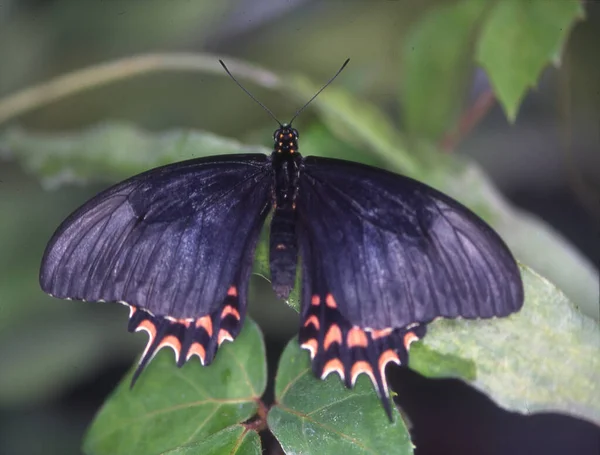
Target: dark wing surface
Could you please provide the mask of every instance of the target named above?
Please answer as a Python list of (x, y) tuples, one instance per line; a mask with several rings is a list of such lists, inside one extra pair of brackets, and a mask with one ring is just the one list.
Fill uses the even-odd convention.
[(40, 281), (43, 290), (56, 297), (92, 301), (118, 301), (131, 306), (130, 330), (143, 330), (149, 333), (150, 339), (141, 363), (142, 367), (159, 348), (170, 345), (176, 353), (179, 363), (183, 364), (191, 355), (198, 355), (203, 363), (211, 362), (218, 345), (225, 339), (232, 340), (240, 330), (245, 314), (248, 284), (257, 238), (270, 206), (270, 165), (265, 155), (229, 155), (186, 161), (151, 170), (120, 183), (94, 197), (71, 215), (58, 229), (47, 246), (42, 262)]
[(424, 324), (438, 317), (478, 318), (507, 315), (518, 310), (523, 304), (523, 290), (518, 266), (503, 241), (487, 224), (458, 202), (417, 181), (382, 170), (341, 160), (309, 157), (304, 160), (297, 203), (301, 255), (303, 260), (302, 322), (300, 341), (312, 354), (314, 371), (322, 376), (336, 370), (351, 386), (359, 373), (368, 373), (382, 397), (388, 394), (383, 371), (387, 362), (406, 363), (409, 342), (424, 335)]

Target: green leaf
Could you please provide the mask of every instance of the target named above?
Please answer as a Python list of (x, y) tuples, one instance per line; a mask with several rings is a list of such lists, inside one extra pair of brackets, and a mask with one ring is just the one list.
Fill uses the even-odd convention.
[(161, 351), (146, 369), (131, 391), (129, 385), (132, 371), (125, 377), (97, 415), (85, 438), (83, 451), (87, 454), (137, 454), (156, 453), (196, 442), (201, 442), (214, 433), (244, 421), (256, 413), (258, 400), (262, 395), (266, 386), (266, 373), (265, 350), (261, 334), (255, 323), (248, 319), (241, 333), (234, 343), (226, 343), (219, 350), (214, 362), (208, 367), (202, 367), (199, 362), (189, 362), (180, 369), (176, 368), (173, 353), (168, 350)]
[(447, 130), (453, 128), (461, 107), (464, 91), (468, 81), (469, 63), (472, 53), (472, 43), (479, 20), (489, 3), (484, 1), (463, 0), (441, 6), (427, 13), (411, 30), (403, 46), (404, 79), (402, 86), (402, 107), (407, 131), (414, 136), (436, 139)]
[(261, 455), (262, 451), (259, 434), (254, 431), (248, 430), (242, 425), (234, 425), (211, 435), (203, 441), (179, 447), (175, 449), (164, 452), (163, 455), (221, 455), (225, 454), (232, 455)]
[(497, 2), (483, 27), (477, 50), (477, 60), (487, 72), (497, 97), (501, 103), (510, 121), (515, 121), (519, 105), (529, 87), (535, 87), (542, 71), (549, 63), (557, 61), (571, 28), (577, 20), (584, 17), (582, 2), (578, 0), (562, 0), (558, 1), (538, 0), (503, 0)]
[[(597, 322), (581, 314), (576, 307), (552, 284), (523, 265), (521, 271), (524, 282), (526, 300), (521, 311), (509, 317), (489, 320), (437, 320), (429, 325), (427, 335), (422, 341), (425, 347), (444, 355), (449, 355), (447, 362), (452, 366), (452, 359), (473, 362), (476, 370), (473, 385), (490, 395), (500, 406), (527, 413), (542, 411), (557, 411), (586, 418), (600, 423), (600, 330)], [(423, 353), (419, 350), (411, 351), (410, 367), (427, 374), (428, 365), (417, 358)], [(455, 376), (458, 371), (456, 367), (449, 366), (446, 376)], [(435, 375), (444, 375), (444, 371), (438, 371)], [(426, 367), (416, 368), (419, 363)]]
[(271, 408), (268, 415), (269, 427), (282, 446), (286, 453), (319, 454), (377, 454), (381, 453), (412, 454), (412, 446), (407, 429), (398, 412), (394, 409), (394, 423), (390, 423), (369, 379), (361, 374), (353, 390), (346, 389), (337, 375), (333, 374), (322, 380), (315, 378), (312, 372), (308, 353), (300, 348), (295, 339), (289, 342), (280, 359), (276, 380), (276, 405)]

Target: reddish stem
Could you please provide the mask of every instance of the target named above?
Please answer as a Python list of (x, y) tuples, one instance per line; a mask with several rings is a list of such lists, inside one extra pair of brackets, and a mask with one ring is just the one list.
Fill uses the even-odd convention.
[(479, 95), (473, 104), (462, 114), (458, 125), (456, 129), (446, 134), (440, 142), (441, 149), (446, 152), (452, 152), (464, 137), (468, 135), (474, 128), (485, 116), (489, 111), (495, 102), (495, 97), (492, 91), (488, 89)]

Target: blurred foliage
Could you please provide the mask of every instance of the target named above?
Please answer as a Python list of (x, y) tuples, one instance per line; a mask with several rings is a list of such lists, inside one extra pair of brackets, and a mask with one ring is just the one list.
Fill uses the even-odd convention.
[[(160, 352), (149, 366), (134, 388), (130, 389), (131, 372), (125, 377), (97, 415), (85, 439), (84, 451), (89, 454), (133, 454), (156, 453), (177, 448), (185, 453), (184, 448), (195, 442), (204, 441), (213, 434), (228, 428), (237, 429), (240, 423), (252, 417), (257, 412), (258, 402), (264, 392), (267, 380), (264, 343), (260, 331), (254, 322), (248, 319), (235, 344), (227, 343), (220, 348), (217, 358), (209, 367), (202, 367), (199, 362), (189, 362), (180, 369), (173, 370), (172, 352)], [(212, 439), (212, 444), (219, 445), (224, 441)]]
[(511, 122), (515, 120), (518, 108), (527, 90), (536, 86), (542, 71), (550, 62), (559, 65), (565, 40), (575, 22), (584, 16), (582, 3), (574, 0), (559, 1), (535, 0), (528, 1), (514, 0), (505, 0), (496, 3), (491, 10), (489, 19), (482, 25), (482, 33), (477, 46), (477, 59), (479, 64), (486, 69), (495, 93), (502, 104), (507, 115)]
[[(440, 155), (438, 141), (444, 134), (454, 133), (466, 105), (472, 66), (481, 65), (509, 119), (513, 120), (527, 90), (536, 85), (544, 66), (559, 62), (570, 30), (583, 13), (580, 1), (452, 1), (349, 3), (343, 7), (301, 0), (282, 2), (254, 1), (252, 9), (240, 1), (167, 3), (153, 0), (143, 6), (136, 1), (97, 2), (84, 6), (65, 1), (30, 3), (30, 9), (12, 0), (0, 15), (0, 61), (6, 62), (1, 71), (0, 96), (48, 79), (48, 83), (27, 94), (28, 109), (16, 111), (9, 96), (0, 100), (0, 117), (13, 123), (17, 114), (24, 127), (9, 125), (0, 130), (1, 186), (0, 213), (7, 214), (0, 223), (0, 365), (10, 365), (9, 372), (0, 373), (0, 406), (45, 403), (115, 358), (130, 358), (139, 346), (126, 332), (124, 310), (53, 301), (40, 295), (36, 274), (44, 244), (61, 219), (91, 192), (67, 191), (61, 185), (114, 182), (151, 167), (198, 156), (244, 152), (268, 152), (268, 147), (243, 145), (258, 142), (270, 147), (272, 125), (258, 107), (219, 73), (216, 59), (229, 52), (287, 73), (280, 76), (228, 58), (229, 67), (264, 102), (285, 120), (348, 55), (353, 59), (349, 68), (300, 118), (302, 152), (355, 160), (414, 176), (467, 204), (497, 229), (520, 260), (552, 281), (589, 316), (597, 314), (597, 271), (547, 225), (509, 205), (475, 165), (455, 155)], [(411, 350), (411, 367), (428, 377), (458, 376), (473, 383), (503, 405), (520, 411), (561, 410), (600, 422), (599, 390), (593, 380), (600, 375), (600, 365), (595, 359), (600, 348), (598, 323), (580, 313), (558, 289), (525, 267), (526, 303), (522, 312), (507, 319), (488, 321), (435, 321), (426, 338)], [(211, 368), (201, 368), (195, 361), (177, 371), (171, 353), (160, 353), (130, 393), (127, 376), (102, 408), (85, 439), (87, 453), (145, 453), (168, 449), (168, 453), (260, 453), (260, 441), (253, 426), (242, 422), (254, 414), (266, 383), (263, 346), (258, 328), (249, 321), (236, 343), (223, 346)], [(309, 372), (308, 354), (291, 341), (279, 363), (276, 386), (276, 404), (266, 422), (287, 452), (321, 453), (342, 448), (348, 453), (375, 453), (387, 444), (412, 454), (409, 436), (398, 413), (390, 426), (367, 378), (361, 377), (354, 391), (345, 390), (336, 376), (318, 382)], [(80, 76), (75, 72), (59, 94), (50, 77), (103, 60), (142, 52), (189, 49), (215, 52), (211, 54), (181, 54), (176, 65), (168, 54), (142, 69), (137, 58), (117, 62), (112, 85), (78, 79), (85, 91), (69, 97), (70, 83)], [(240, 368), (233, 359), (242, 359), (254, 387), (229, 374), (224, 382), (219, 375)], [(7, 162), (18, 162), (27, 173), (58, 191), (43, 192)], [(255, 272), (268, 278), (264, 238), (258, 249)], [(233, 407), (201, 404), (206, 398), (246, 400)], [(44, 444), (43, 453), (63, 453), (63, 444)], [(389, 117), (399, 104), (403, 131)], [(196, 71), (191, 74), (149, 74), (158, 71)], [(298, 309), (297, 289), (288, 304)], [(176, 408), (164, 419), (162, 409)], [(207, 384), (216, 390), (198, 391)], [(258, 307), (265, 296), (252, 300)]]

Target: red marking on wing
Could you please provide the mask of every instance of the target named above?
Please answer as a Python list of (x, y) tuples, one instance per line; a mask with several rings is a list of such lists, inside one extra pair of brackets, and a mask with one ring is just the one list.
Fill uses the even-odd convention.
[(388, 349), (382, 353), (379, 357), (378, 366), (382, 377), (384, 377), (385, 367), (389, 362), (393, 362), (399, 364), (401, 363), (399, 358), (396, 352), (392, 349)]
[(331, 373), (335, 371), (339, 374), (342, 379), (344, 378), (344, 366), (340, 359), (335, 358), (330, 360), (325, 364), (321, 377), (323, 379)]
[(227, 295), (229, 296), (236, 297), (238, 296), (237, 287), (235, 286), (231, 286), (228, 290)]
[(196, 320), (196, 327), (199, 328), (201, 327), (205, 329), (209, 337), (212, 337), (213, 331), (213, 326), (211, 317), (207, 315), (200, 318), (200, 319)]
[(185, 360), (189, 360), (193, 355), (197, 355), (200, 359), (202, 365), (204, 365), (205, 361), (206, 352), (204, 346), (197, 342), (194, 342), (190, 347), (187, 355)]
[(372, 330), (371, 333), (373, 340), (375, 340), (388, 336), (393, 332), (393, 328), (383, 328), (385, 329), (376, 330)]
[(358, 327), (354, 326), (348, 331), (347, 338), (347, 344), (349, 348), (357, 347), (364, 348), (368, 347), (368, 339), (365, 331)]
[(156, 349), (156, 352), (165, 346), (169, 346), (172, 347), (176, 354), (176, 358), (178, 359), (181, 351), (181, 343), (179, 339), (175, 336), (173, 335), (168, 335), (161, 340), (160, 343)]
[(326, 306), (332, 309), (336, 309), (337, 308), (337, 304), (334, 298), (330, 292), (326, 297)]
[(403, 342), (406, 349), (408, 350), (410, 346), (413, 342), (417, 341), (420, 339), (412, 332), (407, 332), (404, 336)]
[(228, 331), (224, 329), (220, 329), (218, 337), (218, 343), (219, 347), (224, 341), (233, 341), (233, 337), (232, 336)]
[(227, 315), (232, 315), (239, 321), (241, 317), (240, 314), (237, 309), (230, 305), (226, 305), (223, 309), (222, 313), (221, 314), (221, 319), (224, 319)]
[(351, 369), (351, 382), (353, 386), (354, 386), (357, 379), (360, 374), (364, 373), (368, 375), (373, 383), (376, 385), (376, 383), (372, 367), (367, 361), (362, 360), (354, 363)]
[(312, 338), (308, 340), (301, 344), (301, 348), (308, 350), (310, 353), (311, 360), (313, 359), (318, 351), (318, 343), (316, 339)]
[(318, 318), (314, 315), (310, 315), (306, 320), (304, 324), (304, 327), (306, 327), (311, 324), (313, 325), (316, 330), (319, 330), (320, 326), (320, 324)]
[(341, 344), (342, 342), (342, 334), (340, 329), (337, 324), (332, 324), (325, 336), (324, 341), (324, 349), (327, 350), (332, 343), (336, 343)]

